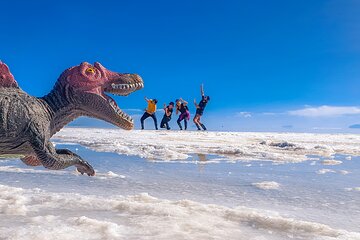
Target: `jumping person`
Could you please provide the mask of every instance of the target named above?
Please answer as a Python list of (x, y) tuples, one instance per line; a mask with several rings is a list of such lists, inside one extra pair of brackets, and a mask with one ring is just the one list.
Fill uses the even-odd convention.
[(205, 125), (200, 122), (201, 117), (203, 114), (205, 108), (207, 104), (210, 99), (210, 97), (209, 96), (205, 96), (204, 93), (203, 84), (202, 84), (200, 89), (202, 97), (202, 99), (199, 103), (199, 104), (196, 103), (196, 99), (194, 99), (194, 103), (196, 108), (196, 114), (193, 120), (198, 130), (201, 130), (200, 126), (201, 126), (203, 130), (207, 130), (206, 129)]
[(177, 123), (181, 131), (182, 130), (183, 130), (181, 123), (181, 121), (185, 120), (184, 121), (184, 129), (187, 130), (187, 121), (189, 121), (190, 117), (190, 115), (187, 104), (189, 103), (187, 102), (181, 98), (176, 100), (176, 114), (178, 114), (180, 112), (179, 118), (177, 119)]
[(167, 107), (165, 103), (164, 106), (164, 110), (165, 112), (160, 125), (160, 128), (167, 128), (165, 129), (170, 130), (169, 124), (168, 123), (171, 119), (172, 111), (173, 113), (174, 102), (170, 102), (168, 106)]
[(147, 99), (145, 96), (144, 98), (146, 102), (147, 100), (148, 105), (142, 117), (141, 118), (141, 128), (143, 131), (144, 127), (144, 120), (150, 117), (153, 119), (155, 125), (155, 129), (158, 130), (157, 123), (156, 113), (156, 109), (157, 99)]

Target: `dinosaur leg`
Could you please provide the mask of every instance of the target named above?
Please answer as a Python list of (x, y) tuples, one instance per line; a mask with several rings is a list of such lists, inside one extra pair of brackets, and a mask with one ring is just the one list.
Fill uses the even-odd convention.
[(63, 169), (75, 165), (80, 173), (83, 174), (85, 173), (90, 176), (94, 176), (95, 172), (91, 165), (76, 154), (66, 149), (55, 149), (51, 142), (48, 142), (44, 145), (41, 140), (37, 139), (32, 142), (32, 146), (37, 158), (45, 168), (54, 170), (58, 170)]
[(29, 166), (37, 166), (42, 165), (41, 161), (35, 156), (33, 155), (30, 155), (26, 156), (20, 159), (24, 162), (22, 163), (24, 163)]
[(56, 149), (56, 153), (61, 156), (64, 157), (68, 158), (70, 162), (71, 161), (75, 163), (74, 164), (77, 168), (78, 171), (82, 174), (86, 173), (87, 174), (90, 176), (94, 176), (95, 174), (95, 172), (93, 168), (88, 162), (84, 160), (78, 155), (74, 153), (67, 149)]

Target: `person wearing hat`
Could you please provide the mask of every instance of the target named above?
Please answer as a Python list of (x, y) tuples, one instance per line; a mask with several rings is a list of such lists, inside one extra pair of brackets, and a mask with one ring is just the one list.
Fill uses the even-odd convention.
[(153, 119), (155, 125), (155, 129), (158, 130), (157, 123), (156, 113), (156, 109), (157, 99), (149, 99), (145, 97), (144, 98), (145, 100), (148, 104), (147, 108), (146, 108), (144, 113), (140, 120), (141, 120), (141, 128), (143, 131), (144, 127), (144, 120), (150, 117)]
[(207, 130), (204, 124), (200, 122), (202, 116), (205, 108), (207, 104), (210, 100), (210, 98), (209, 96), (205, 96), (203, 88), (203, 84), (202, 83), (200, 90), (201, 90), (202, 100), (201, 100), (198, 105), (195, 98), (194, 101), (194, 102), (196, 109), (196, 114), (193, 120), (198, 130), (201, 130), (201, 127), (203, 130)]
[(168, 106), (167, 107), (165, 103), (164, 106), (164, 110), (165, 112), (160, 125), (160, 128), (167, 128), (165, 129), (170, 130), (169, 124), (168, 124), (171, 119), (172, 111), (173, 113), (174, 102), (170, 102)]

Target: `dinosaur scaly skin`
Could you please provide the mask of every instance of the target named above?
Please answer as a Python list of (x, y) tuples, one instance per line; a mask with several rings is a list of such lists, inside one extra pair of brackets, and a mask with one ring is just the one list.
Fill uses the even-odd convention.
[(131, 117), (122, 112), (113, 99), (106, 95), (105, 92), (125, 96), (144, 87), (140, 76), (133, 74), (122, 74), (109, 71), (99, 63), (92, 65), (86, 62), (66, 70), (61, 74), (52, 91), (47, 95), (41, 98), (37, 98), (29, 95), (19, 88), (17, 83), (6, 65), (0, 62), (0, 156), (21, 155), (23, 163), (33, 166), (42, 165), (47, 168), (56, 170), (75, 165), (80, 173), (91, 176), (95, 174), (91, 165), (76, 154), (66, 149), (55, 149), (50, 140), (52, 136), (68, 123), (80, 116), (87, 116), (104, 120), (117, 126), (128, 130), (133, 128), (133, 121)]

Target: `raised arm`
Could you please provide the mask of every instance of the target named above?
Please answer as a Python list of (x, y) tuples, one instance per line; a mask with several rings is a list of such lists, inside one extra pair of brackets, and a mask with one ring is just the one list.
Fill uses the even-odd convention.
[(188, 103), (188, 102), (184, 100), (181, 98), (180, 97), (181, 102), (185, 105), (189, 104)]
[(194, 99), (194, 104), (196, 108), (199, 108), (199, 106), (196, 101), (196, 99)]
[(164, 109), (166, 116), (170, 116), (170, 113), (165, 103), (164, 105)]
[(204, 93), (204, 88), (202, 83), (200, 88), (201, 96), (205, 96)]
[(147, 101), (148, 103), (149, 100), (146, 96), (144, 97), (145, 101)]

